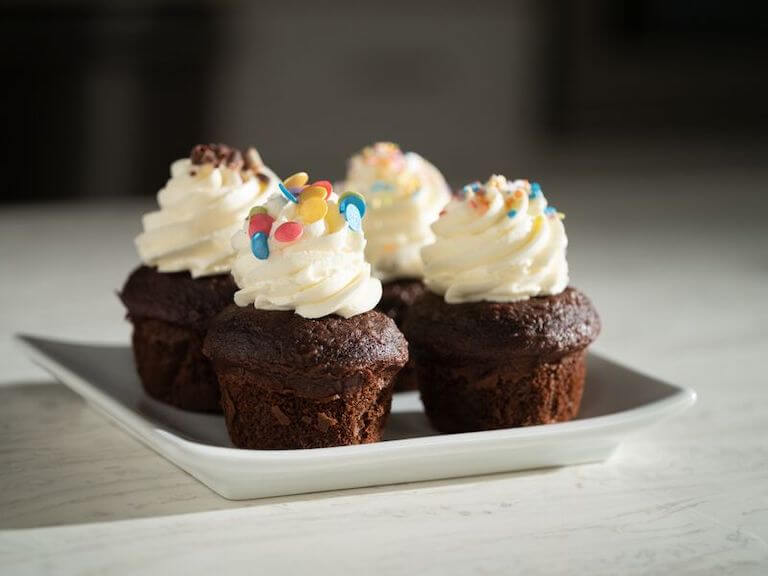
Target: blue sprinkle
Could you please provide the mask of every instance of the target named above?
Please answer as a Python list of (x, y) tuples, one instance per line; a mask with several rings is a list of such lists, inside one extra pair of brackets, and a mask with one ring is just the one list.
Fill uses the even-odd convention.
[(541, 188), (540, 184), (536, 182), (532, 182), (530, 186), (531, 187), (531, 191), (529, 195), (529, 199), (532, 199), (537, 198), (542, 195), (541, 194)]
[(479, 181), (475, 181), (468, 184), (461, 188), (458, 194), (462, 199), (470, 192), (475, 192), (479, 190), (483, 186)]
[(510, 219), (515, 217), (517, 213), (517, 210), (513, 209), (512, 209), (507, 212), (507, 215)]
[(354, 193), (345, 193), (341, 198), (339, 204), (339, 209), (341, 213), (346, 214), (347, 206), (353, 205), (356, 207), (359, 218), (362, 219), (366, 212), (366, 205), (364, 200), (361, 196)]
[(389, 182), (385, 181), (377, 180), (372, 184), (371, 188), (371, 192), (377, 192), (388, 191), (392, 190), (393, 186)]
[(281, 192), (286, 199), (294, 203), (299, 203), (296, 197), (293, 193), (288, 190), (282, 182), (278, 182), (278, 186)]
[(544, 214), (549, 215), (555, 214), (556, 212), (556, 208), (552, 206), (545, 207)]
[(251, 249), (254, 256), (261, 260), (266, 260), (269, 256), (269, 249), (266, 235), (262, 232), (257, 232), (251, 239)]
[(349, 226), (353, 231), (358, 232), (362, 231), (362, 218), (359, 209), (354, 203), (350, 203), (345, 206), (344, 216)]

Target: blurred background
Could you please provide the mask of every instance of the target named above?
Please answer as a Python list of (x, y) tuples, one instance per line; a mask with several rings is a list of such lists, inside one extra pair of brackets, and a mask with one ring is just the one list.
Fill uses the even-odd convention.
[(281, 175), (303, 169), (330, 179), (342, 177), (347, 156), (374, 140), (389, 139), (432, 160), (454, 185), (499, 172), (542, 180), (551, 175), (699, 172), (725, 167), (746, 170), (764, 165), (768, 156), (768, 3), (712, 0), (460, 1), (385, 2), (177, 1), (3, 2), (0, 9), (2, 152), (4, 184), (0, 198), (7, 203), (154, 195), (168, 177), (168, 165), (198, 142), (221, 141), (239, 146), (256, 145), (267, 163)]

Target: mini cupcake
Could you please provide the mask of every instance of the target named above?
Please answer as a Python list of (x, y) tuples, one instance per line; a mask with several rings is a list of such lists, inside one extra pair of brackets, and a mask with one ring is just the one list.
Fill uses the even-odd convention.
[(229, 272), (234, 255), (230, 240), (233, 233), (239, 229), (252, 206), (264, 203), (272, 194), (278, 193), (278, 179), (262, 162), (255, 149), (250, 149), (244, 158), (239, 150), (221, 144), (197, 145), (189, 157), (174, 162), (171, 167), (171, 178), (157, 196), (160, 209), (143, 216), (143, 232), (134, 241), (143, 264), (129, 276), (120, 294), (133, 328), (133, 349), (138, 372), (144, 388), (150, 396), (183, 409), (198, 411), (220, 411), (219, 390), (210, 363), (202, 354), (202, 344), (210, 319), (231, 303), (236, 287)]
[[(412, 152), (403, 153), (395, 143), (380, 142), (364, 149), (349, 160), (346, 185), (364, 196), (370, 208), (364, 227), (367, 241), (366, 258), (372, 264), (375, 276), (383, 281), (383, 295), (377, 309), (392, 317), (401, 328), (409, 307), (424, 291), (422, 262), (420, 252), (422, 247), (435, 241), (430, 226), (450, 199), (450, 190), (440, 172), (420, 155)], [(395, 390), (415, 389), (416, 382), (410, 369), (406, 368), (401, 372)]]
[(463, 188), (433, 227), (437, 242), (422, 249), (428, 291), (410, 310), (405, 326), (426, 412), (434, 426), (443, 433), (465, 432), (557, 422), (572, 419), (579, 409), (586, 372), (586, 348), (599, 334), (600, 320), (588, 297), (568, 285), (567, 240), (561, 214), (547, 204), (539, 185), (522, 180), (509, 181), (502, 176), (493, 176), (486, 184), (474, 183)]
[(222, 405), (230, 437), (236, 447), (255, 449), (286, 449), (323, 447), (379, 441), (389, 411), (394, 378), (409, 358), (405, 339), (389, 317), (373, 310), (381, 296), (381, 282), (371, 276), (371, 266), (364, 259), (365, 240), (361, 226), (367, 208), (362, 196), (349, 192), (338, 198), (327, 180), (308, 184), (307, 173), (298, 173), (279, 185), (284, 197), (271, 200), (263, 207), (256, 207), (243, 228), (231, 241), (237, 252), (231, 272), (239, 288), (234, 297), (235, 302), (212, 322), (204, 346), (204, 353), (212, 360), (221, 390)]

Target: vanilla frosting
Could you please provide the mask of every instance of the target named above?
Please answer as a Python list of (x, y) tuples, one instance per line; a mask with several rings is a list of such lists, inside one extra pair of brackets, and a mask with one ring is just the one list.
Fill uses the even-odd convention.
[(187, 158), (175, 161), (171, 166), (171, 177), (157, 195), (157, 201), (160, 209), (143, 216), (143, 231), (135, 240), (139, 256), (145, 264), (156, 267), (161, 272), (189, 271), (193, 278), (229, 272), (234, 253), (230, 241), (233, 234), (240, 226), (252, 206), (264, 203), (277, 192), (278, 178), (268, 167), (260, 165), (243, 169), (242, 163), (230, 165), (211, 162), (198, 164)]
[(561, 215), (549, 206), (538, 184), (522, 180), (509, 181), (503, 176), (493, 175), (485, 185), (475, 183), (464, 187), (457, 198), (451, 201), (442, 216), (432, 227), (436, 237), (435, 243), (422, 249), (426, 285), (433, 292), (443, 295), (447, 303), (483, 301), (508, 302), (527, 299), (532, 296), (558, 294), (566, 288), (569, 280), (566, 256), (567, 239)]
[(403, 153), (396, 144), (381, 142), (364, 149), (349, 160), (345, 188), (363, 194), (370, 209), (364, 225), (367, 240), (366, 257), (373, 266), (375, 275), (385, 281), (400, 278), (421, 278), (423, 270), (420, 249), (435, 240), (430, 226), (437, 218), (440, 211), (450, 199), (450, 190), (440, 172), (424, 158), (413, 152)]
[[(310, 223), (303, 220), (299, 205), (277, 196), (265, 205), (268, 215), (274, 219), (266, 239), (269, 255), (262, 260), (254, 255), (248, 221), (232, 238), (232, 245), (237, 252), (232, 268), (232, 274), (240, 290), (235, 293), (235, 301), (239, 306), (254, 305), (257, 309), (272, 310), (293, 310), (305, 318), (317, 318), (332, 314), (347, 318), (373, 309), (381, 298), (382, 288), (380, 281), (372, 277), (370, 264), (363, 258), (366, 241), (362, 231), (354, 231), (339, 213), (339, 197), (334, 193), (327, 198), (328, 215)], [(285, 223), (301, 224), (303, 230), (299, 238), (289, 242), (277, 240), (276, 233)]]

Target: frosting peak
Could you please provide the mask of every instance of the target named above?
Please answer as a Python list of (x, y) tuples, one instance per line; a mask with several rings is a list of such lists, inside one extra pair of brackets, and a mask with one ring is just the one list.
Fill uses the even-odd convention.
[(379, 142), (364, 149), (349, 160), (346, 185), (362, 194), (370, 207), (370, 214), (365, 223), (365, 232), (367, 240), (366, 257), (373, 266), (376, 276), (384, 280), (421, 277), (423, 270), (420, 248), (434, 240), (430, 225), (436, 220), (441, 209), (450, 199), (450, 190), (440, 172), (424, 158), (413, 152), (403, 153), (397, 145), (389, 142)]
[(263, 165), (255, 149), (250, 149), (244, 159), (239, 150), (223, 145), (201, 145), (194, 147), (189, 157), (175, 161), (171, 166), (171, 177), (157, 195), (159, 210), (143, 216), (143, 231), (135, 240), (138, 253), (144, 263), (158, 268), (160, 272), (189, 271), (193, 278), (228, 272), (234, 255), (230, 242), (230, 238), (254, 204), (262, 204), (277, 191), (277, 178), (271, 170)]
[(432, 228), (436, 236), (436, 243), (421, 250), (425, 265), (425, 282), (429, 289), (444, 296), (447, 303), (482, 301), (508, 302), (527, 299), (532, 296), (558, 294), (566, 288), (569, 280), (566, 256), (567, 238), (562, 221), (563, 215), (548, 205), (539, 185), (525, 180), (508, 181), (504, 176), (494, 175), (484, 184), (477, 182), (464, 186)]
[(307, 173), (297, 173), (279, 184), (283, 197), (275, 197), (262, 207), (255, 207), (240, 230), (232, 237), (232, 245), (237, 252), (231, 271), (240, 290), (235, 295), (235, 301), (240, 307), (252, 304), (257, 308), (268, 310), (293, 310), (305, 318), (317, 318), (333, 314), (347, 318), (373, 309), (381, 297), (382, 289), (380, 281), (371, 277), (371, 266), (364, 259), (365, 239), (360, 225), (367, 208), (363, 198), (356, 193), (334, 194), (328, 181), (309, 183)]

